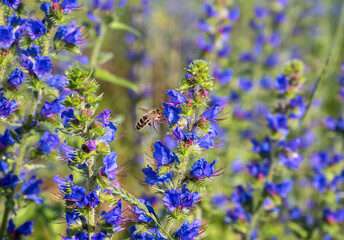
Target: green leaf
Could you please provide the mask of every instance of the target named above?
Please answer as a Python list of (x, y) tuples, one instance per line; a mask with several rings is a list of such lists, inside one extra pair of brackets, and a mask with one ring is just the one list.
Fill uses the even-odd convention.
[(117, 22), (113, 22), (108, 26), (112, 29), (117, 30), (124, 30), (132, 33), (139, 37), (141, 36), (141, 33), (136, 29), (130, 26), (123, 23)]
[(136, 92), (138, 91), (138, 90), (137, 86), (128, 80), (124, 78), (116, 76), (109, 72), (103, 69), (97, 68), (99, 69), (95, 69), (94, 76), (94, 77), (104, 81), (106, 81), (120, 86), (128, 88)]

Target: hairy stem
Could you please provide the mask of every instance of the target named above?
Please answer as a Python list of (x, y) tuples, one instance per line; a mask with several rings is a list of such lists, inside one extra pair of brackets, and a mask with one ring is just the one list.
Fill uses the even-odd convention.
[(0, 69), (0, 82), (4, 84), (5, 80), (4, 79), (4, 75), (6, 67), (7, 66), (1, 66)]
[[(88, 192), (90, 192), (96, 189), (97, 181), (96, 182), (95, 167), (95, 162), (94, 157), (91, 157), (88, 161), (88, 165), (89, 177), (88, 182), (89, 180), (89, 187)], [(95, 233), (96, 217), (96, 213), (95, 208), (91, 208), (91, 209), (88, 215), (88, 228), (89, 236), (91, 236)]]
[(4, 3), (0, 3), (0, 25), (4, 26), (5, 24), (6, 26), (5, 21), (5, 15), (4, 6), (5, 8)]
[(50, 40), (51, 36), (51, 30), (48, 30), (46, 34), (46, 38), (44, 44), (43, 52), (43, 56), (47, 56), (49, 53)]

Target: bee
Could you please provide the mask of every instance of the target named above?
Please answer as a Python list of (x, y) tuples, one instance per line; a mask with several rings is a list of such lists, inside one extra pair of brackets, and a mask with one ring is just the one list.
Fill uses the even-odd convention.
[(140, 118), (136, 124), (136, 130), (138, 130), (138, 131), (142, 129), (147, 125), (151, 126), (157, 133), (156, 125), (163, 119), (161, 111), (158, 109), (152, 109), (154, 110), (150, 110)]

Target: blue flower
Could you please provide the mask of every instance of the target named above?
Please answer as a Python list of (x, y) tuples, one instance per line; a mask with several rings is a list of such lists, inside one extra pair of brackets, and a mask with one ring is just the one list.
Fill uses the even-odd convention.
[(68, 26), (64, 25), (60, 25), (57, 31), (56, 32), (54, 39), (59, 40), (63, 40), (68, 44), (78, 45), (82, 42), (81, 37), (82, 39), (82, 32), (81, 34), (82, 29), (81, 27), (77, 27), (76, 28), (77, 24), (73, 19), (70, 24)]
[(170, 96), (169, 103), (172, 103), (174, 107), (175, 106), (179, 106), (179, 105), (184, 103), (187, 102), (187, 98), (182, 94), (174, 90), (167, 90), (166, 95)]
[(274, 83), (275, 88), (277, 89), (279, 93), (285, 93), (289, 87), (289, 83), (286, 75), (279, 75), (277, 76), (276, 77), (276, 81)]
[(239, 219), (240, 220), (250, 222), (251, 216), (252, 215), (247, 214), (244, 208), (239, 204), (235, 204), (234, 208), (228, 210), (226, 214), (226, 217), (225, 222), (228, 224), (237, 223)]
[(165, 106), (164, 114), (166, 117), (168, 121), (169, 125), (173, 123), (175, 123), (179, 121), (180, 117), (179, 115), (182, 111), (182, 110), (173, 106), (169, 105), (164, 102), (164, 108)]
[(74, 10), (79, 7), (79, 5), (77, 0), (64, 0), (61, 4), (61, 6), (64, 10), (65, 13), (70, 13)]
[(19, 25), (22, 25), (24, 21), (23, 20), (22, 18), (14, 13), (10, 15), (9, 15), (7, 19), (8, 24), (12, 26), (13, 27), (15, 27)]
[(239, 80), (239, 85), (240, 89), (244, 92), (248, 92), (252, 89), (253, 85), (253, 83), (251, 79), (241, 78)]
[(37, 78), (42, 79), (50, 75), (51, 67), (52, 69), (53, 64), (51, 61), (49, 56), (37, 56), (35, 59), (33, 70), (37, 77)]
[(21, 2), (21, 0), (2, 0), (3, 4), (4, 3), (9, 7), (15, 10), (19, 7), (18, 6)]
[(216, 119), (221, 111), (220, 106), (221, 106), (219, 103), (215, 103), (214, 106), (208, 109), (202, 113), (200, 117), (204, 117), (205, 119), (213, 121), (216, 120)]
[(324, 120), (324, 124), (328, 129), (333, 131), (337, 131), (341, 133), (344, 133), (344, 119), (343, 117), (339, 117), (337, 121), (331, 117), (326, 117)]
[(264, 163), (263, 164), (255, 162), (250, 163), (246, 164), (246, 168), (248, 173), (249, 174), (254, 177), (260, 180), (267, 176), (269, 172), (270, 166), (270, 165), (269, 161), (264, 161)]
[(23, 224), (16, 230), (15, 229), (15, 224), (14, 224), (12, 219), (10, 219), (9, 222), (8, 227), (7, 229), (9, 233), (13, 233), (16, 232), (15, 237), (18, 233), (18, 235), (22, 235), (27, 236), (33, 233), (33, 229), (34, 223), (33, 221), (27, 221)]
[(210, 164), (205, 160), (202, 158), (198, 160), (197, 160), (190, 169), (190, 174), (200, 180), (212, 177), (215, 171), (214, 166), (217, 161), (218, 160), (215, 160)]
[(9, 173), (7, 174), (2, 178), (0, 178), (0, 188), (7, 188), (11, 187), (13, 190), (14, 188), (18, 183), (19, 181), (19, 179), (17, 175), (14, 175)]
[(42, 36), (42, 35), (46, 33), (47, 30), (45, 25), (43, 24), (41, 20), (38, 20), (30, 19), (26, 21), (26, 30), (28, 34), (29, 35), (31, 40), (35, 40)]
[(230, 83), (231, 80), (234, 73), (235, 72), (231, 69), (225, 69), (219, 72), (217, 77), (218, 77), (220, 84), (223, 85)]
[(266, 59), (264, 64), (266, 65), (264, 66), (272, 67), (276, 66), (278, 64), (279, 60), (279, 55), (276, 53), (269, 55)]
[(4, 48), (7, 49), (11, 46), (15, 39), (14, 33), (13, 31), (13, 27), (11, 26), (0, 26), (0, 48)]
[(314, 171), (319, 172), (325, 168), (330, 165), (331, 161), (331, 159), (329, 155), (326, 151), (319, 151), (319, 152), (312, 154), (309, 159), (310, 161), (310, 163)]
[(43, 12), (47, 14), (48, 12), (49, 14), (50, 8), (50, 2), (43, 2), (40, 7), (40, 8)]
[(64, 195), (64, 199), (70, 201), (75, 202), (75, 204), (76, 206), (81, 208), (87, 205), (88, 203), (88, 201), (86, 197), (86, 192), (85, 188), (81, 187), (78, 186), (73, 183), (74, 184), (70, 186), (68, 194), (66, 194)]
[(51, 76), (50, 78), (45, 81), (45, 82), (48, 86), (53, 87), (60, 90), (63, 90), (66, 85), (68, 84), (68, 81), (66, 77), (67, 76), (61, 75), (56, 74), (56, 75)]
[(9, 164), (7, 162), (0, 160), (0, 172), (7, 173), (8, 172)]
[(45, 132), (40, 139), (37, 144), (37, 149), (41, 151), (46, 154), (50, 153), (53, 149), (57, 147), (60, 141), (60, 140), (57, 134), (54, 134), (49, 132)]
[(73, 109), (68, 109), (70, 110), (66, 110), (61, 113), (61, 118), (63, 122), (65, 127), (67, 127), (71, 121), (72, 120), (77, 118), (75, 117)]
[[(153, 220), (152, 218), (147, 216), (145, 211), (140, 209), (136, 206), (135, 205), (133, 211), (136, 216), (137, 216), (136, 220), (140, 222), (152, 222)], [(149, 202), (141, 198), (139, 198), (139, 201), (144, 204), (145, 204), (149, 212), (150, 213), (155, 215), (155, 214), (154, 210)]]
[(299, 95), (294, 98), (290, 100), (289, 105), (291, 109), (292, 110), (290, 114), (290, 118), (292, 118), (299, 119), (303, 117), (306, 111), (307, 106), (306, 105), (302, 96), (300, 95)]
[(327, 187), (327, 180), (326, 176), (323, 173), (319, 173), (319, 174), (314, 175), (313, 180), (313, 187), (318, 190), (322, 193), (324, 193), (326, 191)]
[(104, 233), (100, 232), (95, 234), (94, 234), (91, 236), (91, 240), (105, 240), (106, 239), (106, 235)]
[(148, 165), (147, 168), (143, 168), (142, 171), (146, 176), (145, 181), (148, 184), (152, 186), (153, 185), (162, 184), (166, 182), (169, 182), (172, 178), (172, 172), (170, 172), (163, 174), (160, 175), (156, 172)]
[(162, 200), (164, 204), (168, 209), (171, 213), (172, 212), (177, 208), (180, 206), (180, 202), (181, 192), (179, 189), (174, 189), (170, 190), (166, 190), (165, 192), (165, 196)]
[(122, 208), (121, 198), (118, 202), (117, 206), (116, 206), (111, 210), (107, 213), (102, 213), (102, 215), (104, 215), (101, 220), (103, 220), (108, 223), (114, 226), (113, 230), (116, 232), (118, 231), (122, 228), (120, 226), (122, 223), (122, 219), (121, 215), (122, 213), (121, 206)]
[(60, 104), (58, 99), (55, 99), (55, 100), (51, 102), (45, 101), (44, 105), (42, 107), (41, 111), (41, 115), (47, 118), (52, 118), (54, 114), (57, 114), (61, 112), (61, 109), (62, 111), (64, 107), (61, 103)]
[(93, 191), (89, 193), (86, 197), (88, 204), (90, 207), (94, 208), (100, 204), (100, 202), (97, 194), (93, 189)]
[(234, 7), (233, 9), (229, 11), (228, 15), (228, 19), (231, 21), (235, 22), (239, 19), (240, 15), (240, 8), (238, 7)]
[(260, 79), (260, 87), (265, 88), (263, 89), (270, 90), (272, 88), (273, 84), (272, 79), (269, 77), (264, 77)]
[(38, 204), (39, 204), (43, 203), (43, 199), (38, 196), (38, 195), (41, 191), (41, 188), (38, 186), (43, 183), (43, 180), (41, 179), (36, 180), (36, 176), (32, 176), (29, 180), (30, 181), (26, 181), (24, 180), (21, 190), (22, 194), (25, 195), (25, 198), (28, 199), (32, 200)]
[(6, 147), (14, 144), (15, 142), (16, 144), (16, 140), (13, 139), (8, 129), (6, 129), (4, 133), (4, 135), (1, 135), (0, 133), (0, 150), (2, 150), (6, 148)]
[(25, 50), (22, 50), (21, 52), (26, 55), (29, 56), (33, 57), (33, 58), (41, 54), (41, 52), (42, 52), (40, 47), (34, 44), (33, 44)]
[(164, 165), (176, 162), (179, 163), (179, 160), (176, 154), (167, 147), (160, 141), (156, 141), (156, 142), (154, 145), (155, 150), (153, 154), (153, 157), (157, 160), (158, 166), (159, 167), (163, 166)]
[(208, 149), (214, 145), (214, 141), (213, 139), (217, 137), (217, 133), (216, 131), (212, 131), (208, 133), (203, 136), (197, 140), (198, 145), (203, 148)]
[(231, 197), (231, 201), (235, 204), (248, 204), (252, 203), (253, 194), (253, 190), (251, 188), (245, 189), (243, 186), (239, 185), (233, 189), (233, 191)]
[(210, 17), (215, 17), (217, 15), (217, 11), (214, 8), (210, 3), (203, 3), (202, 6), (203, 4), (203, 9), (207, 16)]
[(136, 228), (137, 227), (133, 226), (131, 227), (130, 228), (130, 236), (132, 240), (166, 240), (166, 238), (159, 232), (158, 228), (150, 229), (147, 231), (150, 233), (145, 232), (141, 233), (134, 233), (136, 232)]
[(31, 60), (24, 54), (20, 55), (22, 56), (21, 59), (21, 63), (20, 63), (22, 67), (26, 70), (32, 70), (33, 66), (33, 64)]
[(180, 205), (184, 208), (189, 209), (193, 207), (195, 203), (197, 203), (200, 199), (200, 194), (197, 192), (195, 192), (191, 193), (190, 190), (186, 188), (186, 184), (185, 183), (182, 187), (182, 189), (180, 199)]
[(4, 93), (2, 91), (0, 94), (0, 117), (5, 117), (5, 118), (9, 116), (14, 111), (18, 108), (18, 103), (14, 100), (8, 101), (6, 97), (4, 97)]
[(103, 173), (105, 173), (107, 177), (111, 180), (115, 180), (117, 176), (116, 175), (116, 174), (118, 170), (118, 166), (116, 161), (117, 157), (117, 156), (116, 152), (111, 152), (111, 153), (105, 156), (103, 160), (104, 166), (102, 169)]
[(251, 139), (252, 145), (253, 143), (253, 147), (252, 151), (256, 153), (258, 153), (264, 158), (268, 158), (270, 157), (271, 147), (271, 142), (269, 137), (267, 135), (264, 139), (264, 141), (260, 143), (255, 139)]
[(288, 128), (287, 121), (288, 119), (286, 115), (278, 113), (274, 115), (273, 115), (270, 113), (269, 113), (266, 118), (268, 125), (269, 128), (274, 131), (279, 132), (284, 132), (285, 134), (288, 133)]
[(231, 45), (227, 44), (228, 45), (225, 45), (222, 49), (218, 50), (217, 55), (218, 57), (223, 58), (228, 57), (230, 55), (231, 49)]
[(278, 144), (280, 145), (278, 146), (283, 147), (283, 151), (281, 151), (279, 158), (279, 160), (282, 164), (288, 168), (292, 168), (295, 169), (299, 168), (300, 165), (303, 159), (302, 155), (301, 155), (296, 152), (299, 148), (301, 144), (301, 140), (300, 138), (296, 138), (286, 143), (283, 141)]
[(189, 221), (186, 220), (180, 228), (176, 231), (175, 236), (180, 239), (183, 240), (193, 240), (197, 237), (198, 237), (200, 233), (199, 229), (201, 225), (201, 221), (197, 219), (193, 222), (189, 224)]
[(285, 180), (285, 181), (280, 183), (274, 184), (275, 183), (266, 182), (264, 186), (265, 191), (269, 193), (269, 194), (273, 196), (277, 194), (281, 196), (282, 198), (286, 198), (289, 193), (291, 190), (293, 183), (293, 181), (289, 180)]

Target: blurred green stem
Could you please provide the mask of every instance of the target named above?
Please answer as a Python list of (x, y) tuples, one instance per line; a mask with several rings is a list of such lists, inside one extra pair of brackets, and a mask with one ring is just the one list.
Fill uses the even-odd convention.
[[(5, 210), (3, 214), (2, 222), (0, 230), (0, 239), (4, 239), (5, 232), (6, 228), (9, 215), (10, 211), (10, 207), (7, 206), (8, 201), (9, 201), (8, 199), (9, 197), (7, 197), (5, 205)], [(13, 194), (14, 193), (10, 194), (13, 195)], [(12, 197), (10, 195), (11, 199)]]
[(2, 26), (6, 25), (5, 22), (5, 18), (4, 3), (1, 2), (0, 5), (0, 25)]
[(107, 29), (106, 28), (104, 24), (102, 22), (100, 32), (101, 33), (98, 37), (95, 42), (95, 45), (93, 49), (91, 57), (90, 64), (92, 67), (96, 67), (98, 62), (98, 58), (100, 51), (105, 35)]

